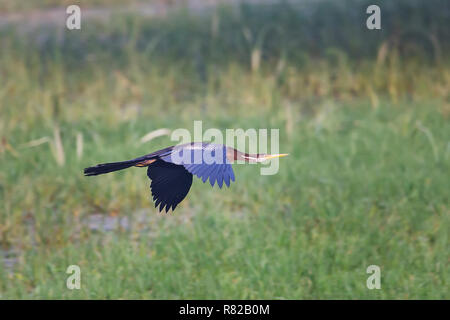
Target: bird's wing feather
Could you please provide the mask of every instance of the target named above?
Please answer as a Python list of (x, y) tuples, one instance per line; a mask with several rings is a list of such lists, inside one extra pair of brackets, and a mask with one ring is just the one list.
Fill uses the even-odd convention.
[(153, 198), (155, 202), (155, 207), (159, 207), (159, 212), (166, 208), (166, 213), (171, 207), (173, 211), (179, 203), (184, 199), (189, 191), (192, 184), (192, 174), (181, 165), (174, 164), (159, 160), (157, 160), (148, 167), (147, 174), (151, 180), (151, 184), (150, 186)]

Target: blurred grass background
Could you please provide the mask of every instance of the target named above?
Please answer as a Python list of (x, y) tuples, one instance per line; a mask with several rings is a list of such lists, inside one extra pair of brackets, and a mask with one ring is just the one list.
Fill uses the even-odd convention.
[[(160, 17), (119, 11), (109, 1), (81, 2), (82, 12), (110, 10), (107, 20), (93, 17), (82, 21), (82, 31), (70, 31), (56, 23), (30, 27), (23, 21), (0, 24), (0, 299), (26, 298), (269, 299), (448, 299), (450, 131), (449, 4), (445, 1), (380, 1), (383, 30), (367, 31), (365, 10), (371, 1), (342, 1), (309, 1), (210, 6), (201, 11), (167, 1), (170, 10)], [(83, 177), (82, 168), (98, 163), (133, 158), (172, 144), (167, 135), (142, 144), (141, 136), (161, 128), (193, 128), (193, 120), (203, 120), (203, 128), (280, 128), (280, 152), (291, 153), (280, 161), (280, 172), (273, 176), (260, 176), (258, 166), (234, 166), (237, 180), (229, 189), (218, 190), (195, 180), (189, 195), (173, 214), (159, 214), (153, 207), (145, 170), (137, 168), (92, 179)], [(19, 7), (16, 1), (3, 0), (0, 4), (0, 22), (11, 14), (33, 12), (67, 4), (64, 1), (30, 1)], [(67, 290), (65, 269), (74, 263), (82, 268), (81, 290)], [(381, 266), (382, 290), (366, 289), (366, 268), (372, 264)], [(136, 1), (136, 5), (153, 3)]]

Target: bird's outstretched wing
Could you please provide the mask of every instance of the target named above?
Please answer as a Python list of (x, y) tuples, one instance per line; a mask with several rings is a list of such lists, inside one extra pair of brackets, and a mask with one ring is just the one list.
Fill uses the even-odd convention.
[(195, 174), (198, 178), (202, 179), (203, 183), (204, 183), (209, 179), (211, 186), (214, 186), (216, 180), (218, 185), (221, 189), (224, 181), (228, 188), (230, 185), (230, 180), (235, 181), (234, 173), (231, 165), (226, 163), (221, 164), (187, 164), (183, 166), (192, 174)]
[(161, 212), (165, 207), (167, 213), (170, 208), (172, 208), (172, 212), (176, 207), (186, 196), (189, 191), (192, 184), (192, 175), (184, 166), (171, 163), (160, 160), (157, 160), (149, 166), (147, 172), (148, 177), (152, 180), (150, 186), (154, 202), (157, 208), (159, 204), (159, 211)]
[(175, 147), (169, 155), (162, 156), (161, 159), (167, 162), (182, 165), (187, 171), (201, 179), (205, 183), (208, 179), (212, 187), (216, 182), (221, 189), (224, 182), (229, 188), (230, 184), (230, 181), (235, 181), (235, 178), (232, 166), (227, 160), (226, 155), (226, 149), (221, 145), (201, 143), (194, 143), (187, 146)]

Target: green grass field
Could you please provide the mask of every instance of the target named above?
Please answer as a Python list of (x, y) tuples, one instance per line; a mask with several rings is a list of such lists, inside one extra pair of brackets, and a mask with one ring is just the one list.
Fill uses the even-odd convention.
[[(276, 35), (255, 36), (256, 26), (267, 18), (267, 11), (246, 8), (238, 20), (223, 7), (215, 19), (192, 17), (182, 12), (177, 17), (151, 20), (118, 16), (114, 25), (86, 26), (84, 32), (69, 34), (63, 43), (49, 30), (43, 44), (25, 41), (13, 28), (0, 30), (0, 113), (0, 299), (448, 299), (450, 207), (449, 202), (450, 154), (450, 73), (446, 42), (439, 45), (442, 54), (427, 56), (417, 40), (382, 50), (386, 34), (368, 42), (376, 51), (358, 58), (348, 53), (363, 48), (360, 31), (355, 31), (354, 41), (326, 48), (327, 38), (320, 40), (319, 57), (293, 40), (279, 43)], [(83, 168), (99, 163), (133, 158), (173, 144), (167, 135), (142, 144), (139, 138), (159, 128), (193, 128), (193, 120), (203, 120), (203, 128), (280, 128), (280, 151), (291, 155), (280, 160), (280, 171), (274, 176), (260, 176), (259, 165), (234, 165), (237, 181), (223, 191), (195, 179), (190, 193), (173, 214), (158, 213), (154, 208), (145, 169), (136, 168), (98, 177), (83, 177)], [(381, 290), (369, 290), (366, 286), (368, 265), (381, 266)], [(81, 267), (81, 290), (68, 290), (66, 285), (68, 265)], [(280, 28), (298, 21), (280, 10), (273, 19)], [(342, 25), (347, 33), (353, 26)]]

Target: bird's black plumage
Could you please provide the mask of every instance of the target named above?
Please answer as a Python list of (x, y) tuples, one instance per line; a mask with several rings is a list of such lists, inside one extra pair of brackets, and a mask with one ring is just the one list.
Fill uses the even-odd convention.
[[(151, 181), (150, 187), (155, 205), (161, 211), (165, 208), (167, 213), (172, 208), (172, 212), (176, 207), (186, 196), (190, 189), (194, 175), (198, 176), (204, 182), (209, 179), (212, 187), (216, 181), (221, 189), (224, 181), (227, 186), (231, 185), (229, 180), (234, 181), (234, 174), (231, 165), (226, 160), (226, 147), (222, 145), (217, 145), (206, 143), (191, 143), (176, 147), (172, 146), (131, 160), (119, 162), (99, 164), (91, 167), (85, 168), (84, 173), (87, 176), (99, 175), (128, 168), (132, 166), (143, 167), (148, 167), (147, 174)], [(213, 163), (207, 163), (202, 159), (209, 153), (214, 156), (217, 151), (217, 162)], [(200, 155), (200, 163), (195, 163), (195, 155)], [(184, 158), (175, 156), (183, 154), (188, 156)]]
[(172, 208), (172, 212), (180, 202), (185, 198), (189, 191), (192, 184), (193, 177), (191, 173), (185, 169), (182, 165), (178, 165), (160, 160), (158, 159), (148, 167), (147, 172), (148, 177), (152, 180), (150, 186), (154, 203), (157, 208), (159, 204), (159, 211), (162, 211), (165, 207), (167, 213), (170, 208)]

